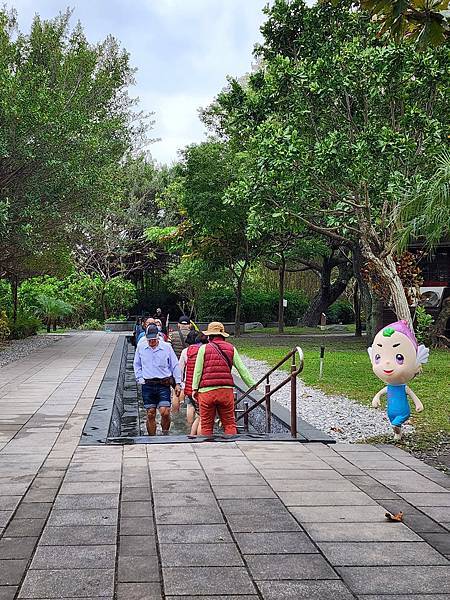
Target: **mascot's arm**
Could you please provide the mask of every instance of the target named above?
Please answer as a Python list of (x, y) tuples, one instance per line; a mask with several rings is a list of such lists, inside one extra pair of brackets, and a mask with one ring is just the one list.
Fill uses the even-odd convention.
[(423, 411), (424, 408), (422, 403), (413, 391), (407, 386), (406, 387), (406, 392), (408, 396), (412, 399), (415, 405), (416, 411), (419, 412)]
[(387, 387), (385, 387), (379, 391), (374, 397), (372, 401), (372, 407), (377, 408), (380, 406), (380, 399), (383, 394), (387, 393)]

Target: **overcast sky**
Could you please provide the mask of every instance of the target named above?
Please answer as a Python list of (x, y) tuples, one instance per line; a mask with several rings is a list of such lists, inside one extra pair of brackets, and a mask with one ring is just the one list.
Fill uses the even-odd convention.
[(196, 114), (199, 107), (208, 105), (225, 84), (227, 75), (241, 76), (251, 69), (253, 45), (260, 39), (259, 28), (264, 19), (262, 9), (269, 0), (79, 0), (76, 4), (61, 0), (6, 0), (7, 6), (17, 9), (20, 29), (27, 32), (35, 12), (46, 18), (54, 17), (69, 6), (74, 9), (72, 23), (81, 20), (89, 40), (94, 43), (112, 33), (130, 53), (132, 65), (138, 68), (136, 86), (131, 90), (132, 96), (139, 96), (142, 110), (154, 113), (155, 125), (152, 136), (162, 140), (151, 145), (150, 151), (157, 162), (168, 163), (176, 159), (178, 149), (204, 138), (204, 129)]

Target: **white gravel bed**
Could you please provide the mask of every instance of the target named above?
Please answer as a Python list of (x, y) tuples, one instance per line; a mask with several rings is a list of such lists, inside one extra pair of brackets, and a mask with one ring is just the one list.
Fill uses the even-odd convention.
[(0, 368), (14, 361), (25, 357), (36, 350), (44, 348), (56, 342), (61, 337), (58, 335), (39, 335), (17, 340), (12, 340), (4, 346), (0, 344)]
[[(297, 414), (310, 424), (326, 433), (340, 442), (357, 442), (373, 436), (392, 434), (392, 429), (384, 409), (376, 409), (363, 405), (342, 395), (328, 395), (318, 389), (306, 385), (301, 379), (297, 377)], [(265, 362), (253, 359), (243, 355), (242, 359), (256, 381), (260, 379), (271, 367)], [(288, 384), (276, 393), (271, 397), (285, 407), (290, 408), (290, 385)], [(277, 370), (269, 377), (272, 388), (283, 381), (287, 375), (286, 371)], [(414, 430), (412, 426), (406, 425), (403, 429), (406, 434)], [(264, 383), (259, 386), (259, 391), (264, 392)], [(379, 389), (383, 387), (382, 381)]]

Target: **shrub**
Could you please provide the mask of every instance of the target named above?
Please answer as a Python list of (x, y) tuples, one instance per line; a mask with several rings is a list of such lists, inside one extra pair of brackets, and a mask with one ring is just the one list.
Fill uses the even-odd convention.
[(9, 339), (22, 339), (32, 335), (36, 335), (38, 330), (41, 326), (41, 321), (36, 317), (24, 314), (20, 314), (17, 318), (16, 322), (14, 324), (10, 319), (8, 326), (10, 330)]
[(9, 337), (10, 333), (9, 323), (7, 315), (5, 310), (1, 310), (0, 313), (0, 341), (2, 341)]
[(351, 303), (346, 299), (339, 299), (330, 306), (326, 312), (327, 319), (327, 323), (334, 324), (340, 323), (345, 324), (349, 324), (354, 322), (354, 311)]
[(417, 306), (415, 314), (415, 333), (417, 341), (421, 344), (429, 345), (431, 342), (431, 328), (434, 321), (431, 315), (428, 314), (423, 306)]
[(104, 329), (104, 325), (100, 321), (96, 319), (92, 319), (92, 320), (87, 321), (79, 326), (78, 329), (81, 330), (102, 330)]
[[(241, 322), (259, 321), (265, 324), (278, 319), (278, 291), (253, 290), (244, 290), (242, 299)], [(229, 288), (217, 288), (204, 293), (199, 304), (199, 320), (209, 320), (234, 321), (236, 302), (234, 291)], [(285, 297), (289, 303), (285, 311), (285, 323), (290, 324), (295, 324), (297, 319), (303, 315), (308, 305), (308, 300), (302, 291), (296, 292), (286, 292)]]

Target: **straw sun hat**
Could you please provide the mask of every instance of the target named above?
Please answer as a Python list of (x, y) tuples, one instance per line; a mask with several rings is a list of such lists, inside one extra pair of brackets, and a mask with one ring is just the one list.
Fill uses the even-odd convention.
[(203, 334), (207, 336), (214, 335), (220, 335), (224, 337), (229, 337), (229, 334), (225, 332), (224, 327), (224, 325), (220, 322), (211, 322), (208, 326), (207, 330), (202, 332)]

